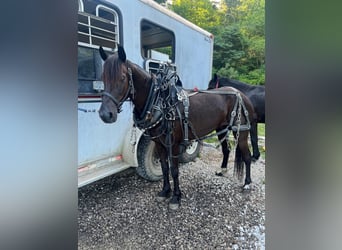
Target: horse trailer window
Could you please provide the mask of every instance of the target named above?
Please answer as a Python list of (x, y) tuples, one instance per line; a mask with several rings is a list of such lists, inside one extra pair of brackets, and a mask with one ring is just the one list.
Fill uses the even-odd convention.
[(175, 37), (173, 32), (165, 28), (144, 19), (141, 23), (141, 46), (142, 56), (146, 59), (153, 59), (163, 61), (168, 61), (175, 62)]
[[(79, 1), (79, 9), (85, 8), (85, 12), (81, 11), (78, 12), (78, 38), (79, 44), (91, 46), (96, 45), (96, 47), (101, 46), (108, 49), (115, 50), (119, 41), (119, 19), (118, 15), (116, 11), (108, 7), (101, 5), (97, 5), (95, 10), (91, 11), (91, 5), (82, 7), (81, 8), (82, 2)], [(87, 13), (87, 9), (90, 9), (91, 13)], [(89, 14), (95, 12), (97, 15)]]
[(115, 9), (106, 6), (94, 1), (86, 1), (78, 0), (79, 7), (78, 18), (78, 91), (80, 96), (98, 96), (101, 91), (101, 84), (102, 60), (98, 51), (99, 46), (101, 46), (106, 50), (108, 54), (114, 53), (117, 48), (117, 44), (119, 43), (119, 16)]
[[(99, 90), (94, 89), (94, 83), (101, 81), (102, 65), (102, 60), (99, 53), (97, 49), (79, 46), (78, 49), (78, 91), (80, 95), (99, 95)], [(109, 51), (107, 54), (111, 54)]]

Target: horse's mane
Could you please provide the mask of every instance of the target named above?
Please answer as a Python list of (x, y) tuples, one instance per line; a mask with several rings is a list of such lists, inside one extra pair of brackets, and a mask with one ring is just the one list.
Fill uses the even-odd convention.
[(138, 65), (128, 60), (125, 62), (122, 61), (117, 54), (115, 54), (111, 56), (104, 62), (102, 78), (104, 82), (106, 82), (114, 81), (114, 82), (118, 81), (121, 76), (121, 75), (117, 73), (120, 72), (120, 68), (123, 63), (126, 63), (131, 66), (135, 68), (135, 70), (139, 71), (139, 74), (143, 75), (146, 79), (150, 79), (151, 75), (146, 71)]
[(228, 78), (222, 77), (220, 77), (220, 84), (223, 85), (235, 86), (239, 86), (241, 88), (247, 89), (259, 87), (265, 87), (261, 85), (253, 85), (236, 80)]
[(129, 65), (133, 66), (133, 68), (134, 66), (136, 70), (140, 72), (140, 74), (144, 75), (145, 78), (152, 78), (151, 74), (150, 74), (145, 70), (138, 65), (129, 61), (128, 60)]

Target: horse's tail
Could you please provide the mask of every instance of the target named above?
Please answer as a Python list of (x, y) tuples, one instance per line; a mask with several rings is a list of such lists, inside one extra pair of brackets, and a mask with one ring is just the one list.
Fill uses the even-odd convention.
[(241, 149), (237, 145), (235, 152), (234, 172), (234, 177), (235, 175), (238, 179), (238, 180), (242, 181), (244, 173), (245, 168), (245, 164), (243, 160), (242, 155)]

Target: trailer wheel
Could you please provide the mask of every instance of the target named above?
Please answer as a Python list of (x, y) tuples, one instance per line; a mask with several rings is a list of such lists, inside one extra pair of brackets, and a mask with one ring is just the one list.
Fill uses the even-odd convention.
[(180, 155), (179, 160), (182, 163), (187, 163), (191, 161), (194, 161), (199, 155), (200, 150), (201, 146), (201, 144), (197, 141), (192, 141), (186, 149), (184, 153)]
[(163, 178), (160, 161), (156, 151), (155, 144), (151, 139), (143, 135), (140, 140), (139, 142), (137, 155), (138, 159), (138, 166), (136, 169), (138, 175), (148, 180), (153, 181), (157, 181)]

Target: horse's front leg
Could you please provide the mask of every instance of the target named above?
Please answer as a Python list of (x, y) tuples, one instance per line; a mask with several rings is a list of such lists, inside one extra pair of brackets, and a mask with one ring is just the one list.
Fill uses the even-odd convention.
[(166, 199), (170, 197), (171, 191), (169, 177), (169, 166), (167, 160), (167, 152), (165, 148), (160, 143), (156, 143), (156, 148), (159, 155), (163, 176), (163, 186), (162, 190), (158, 193), (156, 199), (161, 202), (161, 201), (165, 201)]
[[(218, 135), (218, 137), (219, 141), (223, 140), (221, 143), (221, 147), (223, 155), (223, 158), (221, 166), (221, 170), (218, 172), (216, 172), (217, 177), (218, 176), (222, 176), (226, 174), (227, 172), (227, 166), (230, 152), (227, 138), (224, 137), (226, 137), (226, 133)], [(218, 133), (221, 130), (217, 130)]]
[(181, 191), (179, 187), (179, 162), (178, 157), (180, 151), (179, 149), (179, 145), (175, 145), (177, 146), (173, 146), (172, 151), (174, 156), (178, 156), (177, 157), (172, 157), (171, 161), (170, 159), (171, 167), (171, 174), (173, 178), (174, 188), (173, 195), (170, 201), (169, 206), (170, 209), (175, 210), (179, 208), (181, 200)]

